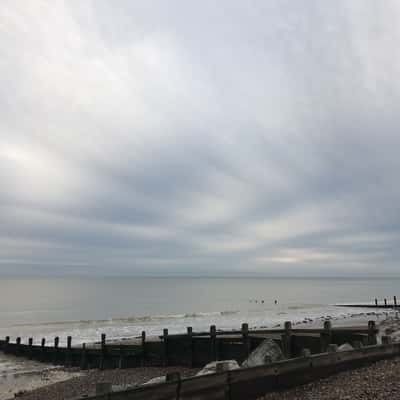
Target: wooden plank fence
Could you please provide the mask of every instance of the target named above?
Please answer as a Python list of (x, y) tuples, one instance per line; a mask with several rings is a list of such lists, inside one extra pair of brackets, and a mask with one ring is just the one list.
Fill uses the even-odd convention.
[(377, 332), (374, 321), (370, 321), (367, 327), (333, 328), (330, 321), (325, 321), (323, 328), (293, 328), (290, 322), (286, 322), (283, 329), (269, 329), (249, 330), (248, 324), (242, 324), (241, 330), (233, 331), (219, 331), (213, 324), (208, 332), (194, 332), (190, 326), (185, 334), (170, 335), (167, 329), (163, 329), (163, 334), (156, 338), (147, 338), (145, 331), (133, 343), (129, 341), (116, 343), (106, 341), (106, 336), (102, 333), (100, 343), (92, 345), (83, 344), (79, 347), (73, 346), (72, 337), (68, 337), (66, 347), (59, 347), (59, 337), (54, 338), (52, 345), (47, 345), (44, 337), (39, 344), (34, 344), (33, 338), (28, 338), (28, 343), (23, 344), (20, 337), (13, 344), (10, 340), (10, 336), (0, 341), (0, 348), (3, 352), (39, 361), (72, 367), (109, 369), (110, 368), (129, 368), (146, 366), (180, 366), (201, 367), (211, 361), (227, 359), (235, 359), (240, 363), (246, 359), (251, 351), (257, 347), (264, 339), (271, 338), (281, 347), (286, 359), (301, 355), (304, 348), (310, 349), (310, 353), (315, 354), (326, 351), (330, 344), (359, 343), (366, 345), (375, 345)]
[(252, 400), (264, 395), (269, 392), (280, 390), (319, 379), (340, 371), (359, 367), (375, 361), (400, 355), (400, 343), (392, 344), (387, 337), (384, 345), (371, 345), (349, 351), (337, 352), (335, 346), (330, 346), (330, 352), (312, 355), (305, 352), (306, 356), (291, 359), (256, 367), (240, 369), (184, 379), (179, 379), (179, 376), (164, 383), (143, 386), (125, 391), (107, 393), (99, 396), (85, 397), (90, 400), (204, 400)]

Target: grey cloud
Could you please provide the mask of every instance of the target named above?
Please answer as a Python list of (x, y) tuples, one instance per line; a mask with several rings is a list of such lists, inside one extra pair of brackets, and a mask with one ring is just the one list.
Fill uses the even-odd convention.
[(397, 1), (338, 1), (333, 5), (325, 1), (273, 1), (137, 2), (76, 1), (66, 2), (26, 1), (23, 6), (10, 0), (2, 2), (0, 16), (0, 186), (0, 273), (38, 274), (57, 273), (233, 275), (307, 275), (398, 274), (399, 208), (400, 193), (397, 183), (399, 136), (397, 132), (398, 114), (400, 58), (396, 53), (400, 32), (395, 20), (400, 11)]

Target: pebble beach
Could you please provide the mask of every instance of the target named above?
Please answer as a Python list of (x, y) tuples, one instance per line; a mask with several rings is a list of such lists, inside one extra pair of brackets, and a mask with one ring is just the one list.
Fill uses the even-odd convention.
[[(113, 385), (139, 385), (144, 383), (153, 378), (165, 375), (172, 372), (178, 372), (184, 377), (194, 375), (199, 369), (194, 369), (178, 367), (145, 367), (143, 368), (137, 368), (117, 370), (92, 370), (81, 372), (77, 369), (75, 372), (81, 375), (70, 379), (48, 385), (26, 392), (19, 392), (15, 388), (7, 399), (12, 399), (16, 397), (22, 400), (65, 400), (73, 398), (94, 395), (96, 391), (96, 383), (107, 382)], [(74, 373), (74, 371), (68, 370), (68, 373)]]
[[(257, 400), (385, 400), (400, 399), (400, 357), (389, 360), (379, 361), (367, 367), (349, 371), (342, 372), (324, 379), (319, 380), (306, 385), (299, 386), (286, 391), (270, 393)], [(169, 372), (180, 372), (182, 376), (189, 376), (195, 374), (198, 370), (171, 367), (165, 368), (149, 368), (101, 371), (95, 370), (89, 371), (81, 376), (40, 388), (16, 397), (22, 400), (62, 400), (82, 396), (94, 394), (96, 383), (101, 382), (110, 382), (115, 385), (136, 384), (141, 384), (152, 378), (163, 375)]]
[(357, 400), (391, 400), (400, 399), (400, 357), (389, 360), (379, 361), (367, 367), (362, 368), (349, 371), (345, 371), (317, 381), (285, 391), (280, 392), (270, 393), (257, 400)]
[[(107, 382), (113, 385), (129, 386), (140, 385), (156, 377), (163, 376), (171, 372), (179, 372), (183, 378), (194, 375), (199, 370), (181, 367), (150, 367), (116, 370), (96, 370), (82, 371), (78, 369), (67, 369), (59, 367), (42, 371), (32, 375), (23, 375), (9, 385), (0, 395), (0, 400), (7, 400), (15, 397), (25, 400), (53, 399), (58, 400), (88, 396), (95, 394), (96, 384), (102, 382)], [(400, 357), (389, 360), (383, 360), (369, 366), (355, 370), (342, 372), (336, 375), (282, 392), (270, 393), (259, 400), (282, 400), (353, 399), (393, 399), (400, 398)], [(391, 336), (393, 341), (400, 341), (400, 320), (397, 315), (392, 317), (375, 315), (380, 330), (379, 336), (383, 334)], [(366, 314), (349, 319), (354, 323), (360, 324), (372, 316)], [(313, 322), (309, 322), (305, 324), (313, 327)], [(346, 326), (348, 322), (341, 321)]]

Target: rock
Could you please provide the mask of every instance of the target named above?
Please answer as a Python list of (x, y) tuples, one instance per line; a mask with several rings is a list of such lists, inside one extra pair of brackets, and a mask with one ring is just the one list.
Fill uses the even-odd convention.
[(345, 351), (354, 350), (354, 347), (348, 343), (343, 343), (345, 344), (340, 345), (337, 350), (338, 351)]
[(392, 341), (395, 342), (400, 342), (400, 332), (398, 331), (394, 332), (392, 335), (391, 333)]
[(303, 348), (301, 351), (301, 356), (304, 357), (310, 357), (311, 355), (311, 353), (310, 349), (306, 348)]
[(237, 369), (240, 368), (238, 364), (235, 360), (226, 360), (222, 361), (216, 361), (209, 363), (200, 371), (195, 375), (198, 376), (219, 372)]
[(282, 351), (278, 344), (271, 339), (266, 339), (256, 348), (242, 364), (243, 367), (251, 367), (265, 364), (281, 360), (284, 358)]
[(143, 385), (154, 384), (162, 383), (166, 382), (166, 376), (158, 376), (160, 377), (156, 377), (151, 379), (143, 384)]
[(27, 392), (26, 390), (21, 390), (19, 391), (15, 393), (14, 392), (14, 396), (15, 398), (23, 396), (28, 393)]

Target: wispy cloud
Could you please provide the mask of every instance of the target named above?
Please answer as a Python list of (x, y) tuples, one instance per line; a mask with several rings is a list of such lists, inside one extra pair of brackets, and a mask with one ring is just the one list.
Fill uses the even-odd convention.
[(400, 5), (395, 1), (338, 1), (334, 4), (310, 1), (287, 1), (155, 2), (149, 3), (94, 1), (26, 1), (22, 3), (5, 0), (0, 7), (0, 273), (27, 273), (190, 274), (250, 274), (289, 275), (398, 274), (400, 229), (399, 146), (400, 56), (396, 51), (400, 38)]

